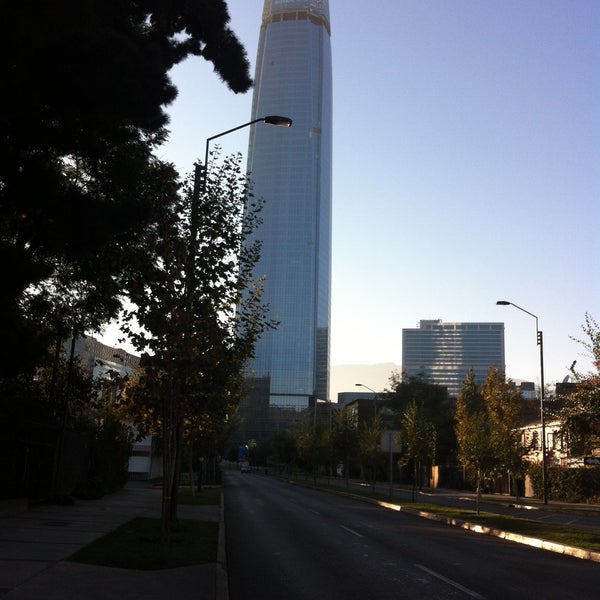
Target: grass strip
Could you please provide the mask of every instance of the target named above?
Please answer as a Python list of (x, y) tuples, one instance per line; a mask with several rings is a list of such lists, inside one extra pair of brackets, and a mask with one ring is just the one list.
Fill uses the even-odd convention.
[[(222, 490), (222, 486), (205, 486), (199, 491), (195, 486), (193, 490), (189, 485), (180, 485), (178, 489), (178, 504), (183, 505), (205, 506), (210, 505), (219, 505)], [(160, 488), (160, 485), (155, 485), (156, 490)]]
[(173, 527), (170, 544), (161, 544), (160, 527), (160, 519), (155, 519), (138, 517), (129, 521), (110, 533), (89, 544), (72, 555), (68, 560), (81, 563), (128, 569), (147, 570), (155, 570), (182, 567), (217, 562), (218, 532), (218, 522), (181, 519)]
[(218, 505), (220, 504), (221, 488), (204, 488), (200, 491), (195, 490), (193, 493), (189, 486), (180, 486), (177, 499), (179, 505), (192, 505), (197, 506)]

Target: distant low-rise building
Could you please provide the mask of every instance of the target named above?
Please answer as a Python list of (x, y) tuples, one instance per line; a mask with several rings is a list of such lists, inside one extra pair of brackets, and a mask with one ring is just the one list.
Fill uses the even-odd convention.
[(537, 394), (534, 382), (525, 381), (521, 381), (516, 384), (519, 391), (521, 395), (524, 400), (533, 400), (537, 398)]
[[(82, 368), (96, 379), (105, 380), (102, 391), (102, 398), (107, 394), (114, 394), (116, 390), (111, 381), (114, 375), (122, 377), (131, 377), (140, 367), (140, 358), (120, 348), (107, 345), (90, 336), (75, 338), (74, 346), (70, 338), (65, 345), (65, 351), (68, 358), (73, 347), (74, 355), (78, 358)], [(152, 477), (152, 436), (148, 436), (133, 444), (128, 466), (129, 480), (144, 480)]]
[(370, 392), (338, 392), (337, 403), (339, 409), (355, 401), (360, 399), (369, 400), (373, 400), (375, 395)]
[[(600, 448), (590, 448), (587, 453), (575, 452), (567, 434), (564, 430), (563, 424), (558, 418), (544, 423), (547, 463), (548, 467), (569, 467), (573, 468), (600, 465)], [(537, 418), (521, 428), (523, 446), (526, 450), (525, 459), (535, 463), (542, 464), (542, 429), (541, 420)], [(574, 393), (577, 389), (577, 383), (571, 382), (556, 383), (556, 401), (560, 401), (561, 397)]]
[[(557, 420), (545, 423), (546, 448), (547, 466), (569, 466), (569, 461), (568, 448), (564, 437), (561, 433), (561, 424)], [(526, 425), (521, 428), (521, 440), (525, 453), (524, 457), (528, 462), (542, 464), (542, 429), (541, 422), (538, 418), (538, 420)]]

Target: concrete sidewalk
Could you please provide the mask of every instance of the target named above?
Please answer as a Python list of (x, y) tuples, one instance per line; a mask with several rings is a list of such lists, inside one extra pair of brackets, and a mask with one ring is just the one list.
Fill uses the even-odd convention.
[(156, 571), (141, 571), (93, 566), (67, 562), (67, 558), (77, 550), (137, 516), (160, 518), (160, 491), (146, 485), (130, 484), (123, 490), (97, 500), (79, 500), (69, 506), (46, 505), (31, 507), (5, 504), (0, 506), (0, 597), (4, 600), (93, 600), (130, 599), (157, 600), (172, 597), (182, 600), (224, 600), (228, 598), (226, 572), (224, 566), (224, 532), (222, 518), (222, 506), (179, 506), (179, 517), (220, 522), (219, 563)]

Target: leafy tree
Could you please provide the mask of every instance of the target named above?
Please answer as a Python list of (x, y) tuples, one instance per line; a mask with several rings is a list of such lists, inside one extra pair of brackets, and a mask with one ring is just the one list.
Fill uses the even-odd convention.
[(203, 479), (210, 483), (218, 482), (218, 462), (223, 454), (230, 436), (237, 427), (237, 421), (230, 416), (235, 414), (236, 405), (227, 402), (227, 393), (224, 394), (220, 402), (205, 405), (201, 413), (187, 416), (184, 420), (182, 431), (182, 472), (188, 467), (192, 489), (194, 494), (193, 477), (194, 470), (198, 469), (198, 490), (202, 487)]
[(456, 452), (456, 442), (453, 425), (453, 407), (448, 395), (446, 387), (428, 382), (422, 375), (409, 377), (405, 374), (401, 376), (397, 373), (393, 373), (390, 379), (390, 389), (385, 395), (384, 405), (395, 413), (397, 420), (397, 425), (401, 427), (402, 418), (405, 412), (412, 403), (416, 403), (430, 422), (434, 425), (436, 432), (436, 455), (433, 460), (437, 463), (453, 463)]
[(431, 463), (435, 457), (436, 435), (435, 425), (428, 419), (422, 406), (413, 400), (404, 411), (402, 415), (401, 426), (401, 440), (405, 450), (405, 458), (413, 461), (414, 471), (412, 498), (415, 501), (415, 490), (418, 483), (421, 488), (420, 476), (422, 463)]
[(346, 487), (349, 487), (350, 469), (358, 455), (359, 438), (359, 434), (351, 412), (347, 407), (344, 407), (334, 413), (332, 436), (333, 453), (344, 466), (344, 474), (346, 481)]
[[(251, 450), (250, 456), (252, 464), (265, 465), (272, 465), (276, 467), (279, 472), (288, 470), (298, 463), (298, 457), (296, 439), (296, 434), (288, 430), (278, 432), (264, 443), (257, 445)], [(237, 460), (237, 448), (235, 448), (235, 456), (234, 460)]]
[(86, 438), (89, 454), (89, 470), (87, 478), (75, 489), (74, 494), (79, 497), (94, 498), (121, 489), (127, 483), (129, 458), (131, 454), (132, 442), (132, 435), (130, 430), (117, 416), (112, 407), (107, 407), (102, 411), (96, 411), (95, 418), (80, 419), (77, 428)]
[[(65, 338), (81, 336), (84, 332), (96, 330), (114, 314), (120, 305), (120, 297), (124, 292), (131, 274), (146, 270), (151, 254), (144, 245), (147, 238), (145, 230), (132, 230), (113, 237), (111, 245), (93, 254), (82, 253), (77, 259), (78, 264), (59, 258), (46, 258), (47, 264), (52, 264), (53, 272), (52, 276), (28, 287), (20, 301), (20, 306), (26, 319), (31, 322), (41, 322), (45, 325), (40, 331), (51, 335), (56, 349), (60, 348)], [(158, 161), (151, 161), (145, 170), (144, 184), (136, 192), (144, 197), (148, 228), (161, 219), (163, 207), (178, 190), (177, 174), (172, 167)]]
[(493, 366), (488, 373), (485, 383), (479, 388), (475, 383), (473, 370), (469, 372), (458, 398), (455, 413), (455, 428), (458, 445), (458, 459), (468, 473), (475, 481), (477, 496), (477, 512), (479, 507), (483, 482), (500, 473), (521, 474), (523, 466), (522, 460), (523, 450), (520, 443), (519, 427), (521, 423), (521, 398), (513, 383), (506, 378)]
[(378, 470), (381, 464), (383, 457), (381, 449), (381, 434), (383, 429), (380, 416), (376, 414), (373, 419), (362, 424), (358, 433), (358, 447), (359, 457), (364, 469), (366, 477), (365, 478), (371, 481), (372, 488), (374, 491)]
[(296, 447), (299, 460), (304, 467), (311, 473), (315, 482), (319, 472), (319, 468), (323, 466), (329, 466), (330, 448), (330, 439), (329, 432), (319, 426), (315, 427), (311, 422), (307, 422), (296, 434)]
[(261, 288), (252, 284), (252, 267), (259, 256), (260, 244), (244, 245), (246, 237), (258, 223), (262, 202), (255, 202), (250, 192), (248, 179), (242, 174), (241, 155), (226, 158), (218, 168), (213, 163), (197, 215), (195, 244), (190, 235), (190, 215), (195, 197), (190, 180), (181, 195), (174, 195), (169, 204), (165, 204), (161, 221), (147, 233), (146, 248), (152, 248), (152, 269), (142, 275), (134, 273), (128, 285), (134, 308), (125, 315), (125, 329), (140, 353), (143, 372), (139, 382), (128, 394), (137, 425), (160, 429), (163, 461), (163, 490), (162, 529), (164, 538), (168, 540), (171, 523), (177, 518), (177, 494), (186, 424), (209, 418), (214, 422), (225, 420), (225, 412), (238, 403), (241, 390), (243, 365), (253, 354), (255, 341), (269, 324), (260, 298)]
[(590, 356), (595, 370), (587, 373), (581, 373), (572, 369), (576, 387), (574, 392), (561, 398), (556, 403), (555, 415), (562, 423), (561, 430), (567, 437), (570, 451), (573, 455), (578, 456), (590, 455), (595, 450), (600, 448), (600, 327), (590, 314), (586, 313), (582, 330), (587, 338), (572, 338), (583, 346)]
[[(32, 286), (56, 280), (51, 295), (56, 299), (64, 286), (69, 298), (80, 299), (94, 319), (77, 325), (93, 327), (116, 310), (122, 272), (127, 269), (129, 255), (138, 242), (138, 235), (151, 226), (157, 194), (153, 188), (154, 150), (166, 138), (168, 118), (165, 109), (178, 93), (168, 74), (170, 69), (190, 55), (200, 56), (213, 63), (216, 72), (234, 92), (246, 92), (251, 84), (246, 53), (228, 25), (229, 17), (225, 0), (206, 2), (135, 0), (63, 0), (49, 4), (27, 0), (3, 4), (3, 19), (0, 28), (0, 69), (4, 89), (0, 97), (0, 262), (3, 266), (3, 283), (0, 293), (0, 321), (6, 348), (0, 367), (8, 375), (36, 366), (46, 344), (44, 323), (32, 302), (24, 302), (24, 293)], [(52, 322), (61, 320), (57, 312)]]
[[(522, 398), (514, 383), (499, 372), (497, 368), (492, 367), (481, 390), (490, 426), (490, 441), (494, 454), (496, 466), (495, 470), (499, 473), (506, 473), (510, 476), (520, 477), (523, 473), (524, 467), (523, 457), (525, 450), (522, 445), (519, 428), (522, 423)], [(514, 486), (518, 495), (518, 486)]]
[(482, 396), (475, 381), (475, 376), (472, 369), (463, 383), (461, 391), (458, 397), (455, 412), (455, 431), (458, 444), (458, 459), (461, 464), (468, 474), (472, 474), (475, 480), (477, 496), (476, 509), (478, 515), (481, 496), (481, 489), (482, 481), (495, 469), (495, 460), (490, 442), (490, 429)]
[[(55, 479), (68, 479), (72, 471), (77, 471), (77, 465), (85, 472), (75, 489), (71, 490), (74, 495), (89, 497), (98, 497), (122, 488), (127, 480), (132, 438), (130, 428), (118, 417), (118, 409), (128, 377), (110, 368), (106, 369), (104, 377), (95, 378), (89, 369), (83, 367), (74, 353), (74, 344), (72, 340), (67, 359), (59, 364), (58, 382), (53, 383), (60, 391), (50, 404), (60, 408), (61, 431), (58, 438), (58, 451), (55, 457)], [(85, 447), (69, 451), (65, 442), (69, 437), (68, 432), (85, 440)], [(38, 377), (47, 380), (55, 378), (56, 373), (47, 369), (38, 372)], [(59, 481), (54, 481), (52, 493), (56, 498)], [(80, 453), (86, 456), (75, 456)]]
[(50, 500), (63, 499), (70, 494), (99, 496), (122, 486), (126, 480), (130, 446), (129, 431), (118, 418), (115, 408), (123, 382), (114, 372), (108, 373), (109, 379), (94, 379), (88, 369), (82, 366), (77, 358), (67, 359), (62, 355), (55, 368), (51, 366), (38, 369), (34, 380), (28, 377), (0, 378), (0, 394), (12, 401), (0, 403), (0, 466), (3, 474), (2, 497), (24, 496), (36, 500)]

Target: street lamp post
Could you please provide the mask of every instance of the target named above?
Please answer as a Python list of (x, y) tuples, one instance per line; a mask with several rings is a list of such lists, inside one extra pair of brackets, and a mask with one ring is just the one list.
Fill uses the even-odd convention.
[(371, 388), (361, 383), (356, 383), (355, 386), (362, 387), (372, 392), (374, 395), (373, 402), (374, 400), (374, 409), (373, 411), (375, 416), (377, 412), (377, 402), (378, 392), (377, 392)]
[(392, 430), (388, 430), (388, 439), (389, 461), (389, 496), (392, 497), (393, 493), (393, 463), (392, 442), (393, 434)]
[(189, 295), (192, 293), (193, 287), (194, 258), (197, 251), (198, 223), (198, 214), (200, 197), (205, 195), (207, 187), (208, 164), (209, 150), (210, 142), (218, 138), (260, 122), (281, 127), (291, 127), (292, 123), (291, 118), (274, 115), (267, 116), (255, 119), (212, 136), (206, 139), (205, 150), (205, 159), (203, 165), (195, 163), (194, 182), (190, 219), (190, 225), (189, 270), (188, 274), (189, 282), (187, 287)]
[[(236, 131), (250, 126), (257, 123), (262, 122), (266, 124), (289, 128), (292, 124), (292, 119), (285, 117), (273, 115), (258, 118), (207, 138), (205, 148), (204, 175), (202, 190), (204, 192), (206, 191), (207, 179), (206, 179), (210, 142), (218, 138), (229, 134)], [(198, 172), (196, 169), (196, 176)]]
[(510, 305), (535, 318), (536, 324), (536, 328), (537, 344), (540, 349), (540, 410), (541, 426), (542, 466), (543, 501), (544, 505), (548, 503), (548, 482), (547, 461), (546, 444), (545, 425), (544, 402), (544, 370), (543, 347), (543, 332), (539, 330), (538, 323), (538, 316), (511, 302), (504, 300), (498, 300), (495, 304), (505, 306)]
[[(393, 494), (393, 464), (392, 443), (392, 439), (393, 433), (390, 429), (388, 432), (388, 440), (389, 462), (389, 492), (390, 498)], [(377, 414), (377, 403), (378, 392), (367, 386), (361, 383), (356, 383), (355, 386), (362, 387), (370, 391), (374, 394), (374, 418)]]

